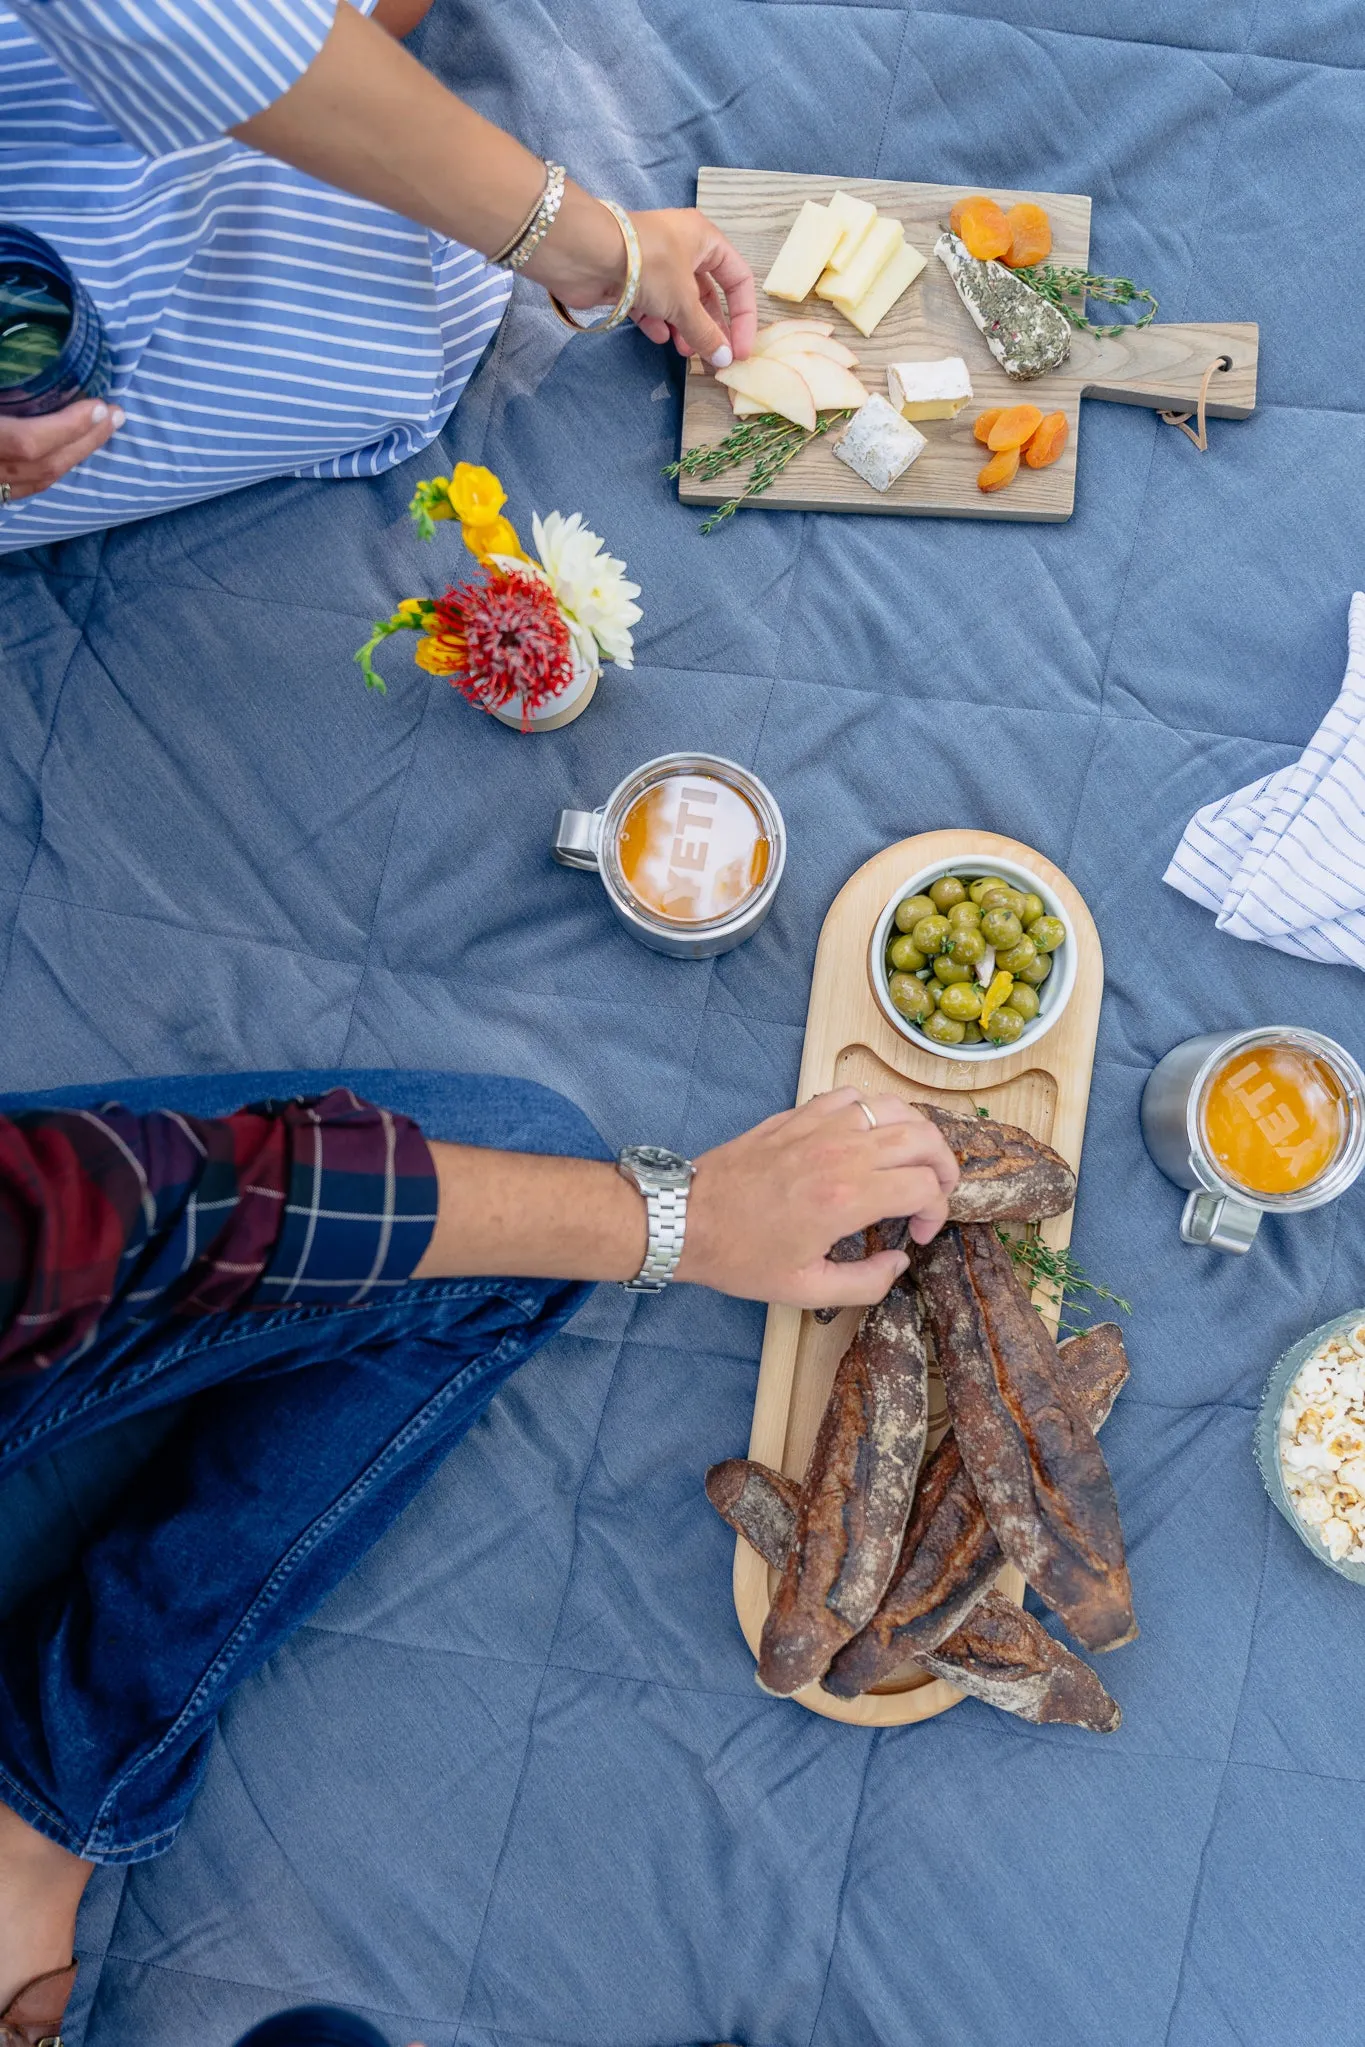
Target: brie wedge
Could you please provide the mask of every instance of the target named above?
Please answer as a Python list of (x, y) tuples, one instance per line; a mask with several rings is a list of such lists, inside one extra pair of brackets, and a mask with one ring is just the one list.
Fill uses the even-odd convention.
[(932, 362), (891, 364), (887, 371), (889, 401), (906, 419), (911, 421), (952, 419), (973, 399), (972, 385), (965, 362), (961, 358), (953, 357)]
[(826, 268), (831, 254), (843, 232), (843, 224), (832, 216), (828, 208), (807, 200), (802, 206), (762, 286), (769, 296), (796, 302), (805, 298)]
[(836, 456), (879, 493), (888, 489), (929, 443), (880, 394), (871, 394), (832, 449)]

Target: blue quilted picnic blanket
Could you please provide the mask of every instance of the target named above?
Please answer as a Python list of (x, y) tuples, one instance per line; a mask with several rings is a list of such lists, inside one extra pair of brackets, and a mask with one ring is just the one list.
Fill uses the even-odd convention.
[[(1178, 1246), (1178, 1197), (1145, 1160), (1136, 1103), (1152, 1061), (1192, 1032), (1271, 1021), (1313, 1022), (1361, 1051), (1359, 981), (1226, 938), (1159, 876), (1194, 808), (1292, 759), (1337, 691), (1362, 551), (1359, 363), (1361, 10), (1340, 0), (945, 0), (933, 7), (714, 0), (437, 0), (421, 54), (486, 109), (626, 203), (687, 204), (701, 162), (1091, 192), (1094, 262), (1154, 288), (1165, 316), (1261, 322), (1260, 409), (1199, 454), (1144, 410), (1087, 407), (1075, 518), (1063, 527), (747, 513), (709, 540), (658, 475), (676, 449), (680, 366), (637, 336), (574, 342), (523, 292), (442, 445), (502, 473), (515, 511), (581, 508), (645, 587), (638, 670), (608, 673), (590, 715), (559, 735), (522, 740), (393, 656), (388, 699), (367, 697), (349, 657), (371, 621), (434, 572), (406, 523), (409, 472), (365, 484), (285, 482), (3, 566), (4, 742), (0, 757), (0, 1087), (15, 1089), (170, 1073), (338, 1065), (497, 1069), (571, 1093), (614, 1143), (649, 1137), (693, 1151), (793, 1099), (813, 952), (824, 908), (857, 864), (908, 832), (963, 823), (1015, 834), (1063, 865), (1097, 914), (1109, 972), (1075, 1240), (1084, 1265), (1131, 1299), (1134, 1377), (1105, 1435), (1128, 1530), (1142, 1638), (1104, 1669), (1126, 1715), (1114, 1738), (1019, 1726), (972, 1702), (921, 1728), (867, 1734), (760, 1696), (730, 1602), (731, 1540), (701, 1497), (703, 1467), (747, 1443), (762, 1312), (687, 1291), (635, 1304), (607, 1291), (509, 1389), (381, 1547), (230, 1708), (191, 1824), (166, 1859), (96, 1879), (83, 1925), (85, 2047), (217, 2047), (281, 2004), (319, 1997), (369, 2011), (395, 2047), (856, 2047), (1220, 2047), (1359, 2042), (1359, 1903), (1365, 1835), (1365, 1607), (1273, 1515), (1249, 1454), (1256, 1396), (1277, 1352), (1315, 1321), (1365, 1301), (1362, 1195), (1268, 1228), (1244, 1262)], [(754, 765), (786, 808), (792, 855), (775, 913), (755, 942), (713, 964), (672, 963), (633, 946), (590, 881), (550, 866), (546, 836), (561, 803), (600, 800), (629, 766), (678, 746), (708, 746)], [(10, 1498), (10, 1529), (32, 1540), (38, 1503), (80, 1498), (42, 1472)]]

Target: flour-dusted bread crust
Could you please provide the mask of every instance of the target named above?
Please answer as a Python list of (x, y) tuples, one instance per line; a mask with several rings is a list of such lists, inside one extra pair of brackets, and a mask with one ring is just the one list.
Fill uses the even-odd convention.
[(927, 1424), (927, 1364), (918, 1294), (897, 1284), (882, 1303), (868, 1309), (839, 1366), (802, 1487), (793, 1542), (762, 1632), (758, 1676), (765, 1689), (788, 1696), (820, 1677), (834, 1654), (875, 1612), (898, 1558), (922, 1458)]
[(928, 1247), (912, 1247), (913, 1271), (924, 1298), (957, 1442), (967, 1471), (1002, 1550), (1084, 1646), (1097, 1650), (1115, 1647), (1137, 1634), (1119, 1516), (1108, 1469), (1087, 1419), (1058, 1364), (1056, 1348), (1030, 1301), (993, 1226), (948, 1226)]
[[(852, 1698), (887, 1680), (911, 1658), (924, 1658), (965, 1622), (992, 1588), (1004, 1559), (950, 1428), (926, 1462), (895, 1571), (873, 1621), (839, 1651), (821, 1683), (835, 1696)], [(1128, 1372), (1121, 1334), (1114, 1324), (1102, 1324), (1068, 1341), (1057, 1351), (1057, 1367), (1095, 1430), (1107, 1417)]]
[[(958, 1162), (961, 1176), (949, 1202), (949, 1221), (991, 1223), (1036, 1221), (1060, 1214), (1073, 1204), (1076, 1191), (1075, 1174), (1060, 1155), (1019, 1127), (980, 1117), (962, 1117), (926, 1101), (911, 1104), (940, 1130)], [(837, 1262), (857, 1262), (882, 1249), (905, 1246), (908, 1218), (889, 1218), (837, 1242), (828, 1255)], [(826, 1309), (815, 1311), (822, 1322), (831, 1319), (838, 1310)]]
[(940, 1647), (919, 1659), (923, 1668), (971, 1696), (1031, 1723), (1061, 1722), (1099, 1733), (1115, 1732), (1121, 1722), (1121, 1711), (1093, 1670), (1053, 1638), (1034, 1616), (993, 1591)]
[(783, 1570), (791, 1547), (800, 1497), (800, 1487), (784, 1475), (754, 1461), (734, 1457), (709, 1467), (705, 1480), (706, 1495), (719, 1514), (772, 1568)]

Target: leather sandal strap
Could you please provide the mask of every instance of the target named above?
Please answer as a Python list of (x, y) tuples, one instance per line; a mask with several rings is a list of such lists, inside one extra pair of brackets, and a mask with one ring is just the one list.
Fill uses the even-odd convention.
[(32, 1981), (20, 1991), (0, 2018), (0, 2047), (62, 2047), (61, 2028), (77, 1975), (77, 1966), (74, 1962), (65, 1968), (48, 1973)]

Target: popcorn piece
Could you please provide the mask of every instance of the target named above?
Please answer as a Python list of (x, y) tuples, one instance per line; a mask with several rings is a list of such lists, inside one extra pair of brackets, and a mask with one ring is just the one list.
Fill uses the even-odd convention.
[(1365, 1324), (1361, 1324), (1346, 1337), (1333, 1338), (1307, 1359), (1288, 1390), (1282, 1411), (1279, 1440), (1280, 1466), (1292, 1507), (1306, 1531), (1312, 1533), (1334, 1562), (1365, 1561)]

